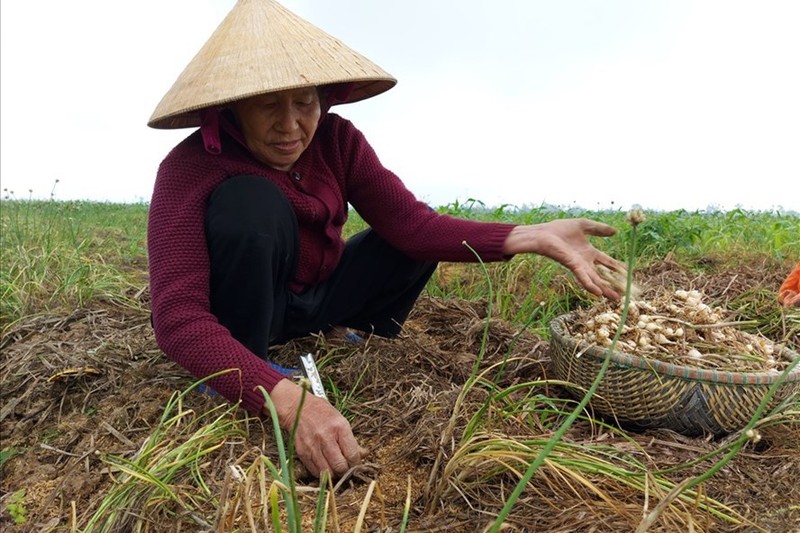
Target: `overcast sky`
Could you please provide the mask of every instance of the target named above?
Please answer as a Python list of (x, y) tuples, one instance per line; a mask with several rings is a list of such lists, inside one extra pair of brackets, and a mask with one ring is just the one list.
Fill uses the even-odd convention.
[[(396, 172), (418, 196), (436, 206), (472, 199), (488, 204), (577, 206), (587, 208), (705, 209), (800, 210), (800, 1), (794, 0), (572, 0), (286, 0), (281, 3), (373, 60), (400, 80), (393, 90), (370, 100), (334, 109), (363, 130), (386, 166)], [(49, 197), (56, 179), (55, 198), (128, 202), (149, 201), (158, 163), (190, 130), (152, 130), (145, 125), (159, 100), (235, 3), (231, 0), (54, 1), (3, 0), (0, 10), (1, 183), (17, 198)]]

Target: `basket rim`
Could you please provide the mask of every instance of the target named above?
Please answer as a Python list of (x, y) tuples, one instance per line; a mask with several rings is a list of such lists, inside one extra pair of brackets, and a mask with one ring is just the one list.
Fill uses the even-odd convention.
[[(707, 369), (691, 366), (674, 364), (641, 356), (614, 351), (611, 355), (611, 361), (621, 366), (654, 371), (663, 375), (695, 381), (708, 382), (718, 384), (743, 385), (770, 385), (776, 382), (785, 372), (770, 372), (766, 371), (756, 372), (736, 372), (732, 371)], [(564, 324), (575, 315), (571, 312), (559, 316), (550, 321), (551, 343), (553, 339), (580, 349), (582, 357), (588, 355), (595, 359), (605, 360), (607, 349), (598, 345), (576, 340), (566, 335)], [(800, 364), (784, 378), (783, 384), (800, 382)], [(800, 358), (800, 354), (787, 347), (783, 352), (792, 360)], [(557, 349), (551, 351), (554, 355), (558, 353)]]

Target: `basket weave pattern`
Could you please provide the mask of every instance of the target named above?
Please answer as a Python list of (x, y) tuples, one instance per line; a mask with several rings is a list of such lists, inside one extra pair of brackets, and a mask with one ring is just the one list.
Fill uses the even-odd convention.
[[(724, 435), (741, 429), (749, 422), (766, 394), (781, 374), (773, 372), (744, 373), (707, 370), (693, 367), (676, 365), (632, 355), (616, 352), (611, 355), (610, 365), (590, 403), (595, 412), (616, 419), (620, 424), (638, 429), (651, 428), (667, 428), (686, 435), (694, 436), (704, 434)], [(550, 345), (556, 378), (576, 385), (584, 390), (589, 388), (600, 371), (607, 352), (605, 348), (577, 341), (569, 335), (567, 327), (572, 315), (566, 314), (555, 319), (550, 323), (551, 340)], [(783, 400), (800, 396), (800, 365), (786, 377), (774, 395), (767, 412)], [(798, 353), (789, 351), (790, 358), (800, 357)], [(583, 390), (572, 390), (575, 395), (583, 395)]]

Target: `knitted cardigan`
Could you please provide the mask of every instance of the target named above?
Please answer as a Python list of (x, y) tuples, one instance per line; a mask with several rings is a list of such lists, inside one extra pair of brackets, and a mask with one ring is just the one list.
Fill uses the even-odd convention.
[(409, 256), (422, 260), (473, 262), (477, 260), (464, 241), (486, 262), (507, 260), (500, 249), (514, 225), (509, 224), (469, 221), (437, 213), (415, 197), (395, 174), (384, 168), (361, 132), (348, 121), (330, 112), (321, 122), (312, 141), (289, 172), (273, 169), (257, 161), (246, 148), (229, 136), (222, 135), (223, 151), (217, 155), (206, 152), (199, 130), (191, 134), (168, 154), (159, 167), (149, 212), (148, 239), (151, 303), (155, 336), (161, 351), (197, 377), (203, 377), (228, 369), (234, 369), (210, 381), (209, 385), (231, 402), (239, 401), (250, 414), (259, 414), (265, 401), (257, 387), (262, 385), (268, 393), (283, 376), (233, 338), (210, 311), (209, 290), (210, 268), (204, 229), (205, 209), (209, 195), (226, 178), (237, 175), (260, 175), (278, 185), (293, 206), (299, 225), (299, 265), (290, 288), (296, 292), (328, 278), (336, 267), (344, 247), (342, 232), (350, 204), (378, 235)]

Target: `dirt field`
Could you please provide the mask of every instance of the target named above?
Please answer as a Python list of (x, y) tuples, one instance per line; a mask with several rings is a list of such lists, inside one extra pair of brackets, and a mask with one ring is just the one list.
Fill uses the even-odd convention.
[[(2, 339), (2, 407), (0, 411), (1, 449), (15, 451), (2, 466), (0, 530), (9, 531), (80, 531), (119, 475), (108, 469), (105, 454), (132, 457), (155, 428), (172, 393), (186, 389), (194, 380), (158, 351), (145, 310), (98, 305), (59, 316), (41, 315), (13, 325)], [(351, 531), (362, 504), (372, 488), (363, 531), (398, 531), (410, 481), (411, 507), (408, 531), (481, 531), (500, 508), (517, 481), (509, 476), (480, 476), (473, 472), (451, 472), (439, 465), (432, 481), (431, 474), (455, 401), (480, 351), (486, 315), (486, 302), (443, 301), (425, 297), (419, 302), (400, 339), (369, 339), (365, 345), (326, 344), (315, 337), (280, 347), (278, 359), (287, 362), (301, 350), (313, 351), (326, 361), (323, 371), (342, 390), (354, 390), (349, 406), (356, 435), (371, 452), (368, 465), (345, 480), (336, 489), (336, 512), (343, 531)], [(728, 465), (700, 487), (700, 495), (723, 503), (744, 519), (736, 525), (683, 502), (682, 512), (691, 516), (693, 530), (713, 532), (743, 531), (800, 532), (800, 417), (761, 429), (761, 442), (747, 445)], [(658, 503), (657, 490), (647, 496), (624, 485), (593, 480), (611, 500), (578, 484), (561, 483), (555, 468), (542, 467), (508, 519), (514, 530), (537, 532), (610, 532), (635, 530), (647, 505), (650, 510)], [(643, 284), (699, 289), (718, 302), (735, 304), (745, 298), (758, 311), (777, 313), (773, 293), (785, 272), (772, 265), (743, 264), (699, 276), (667, 261), (638, 274)], [(246, 436), (223, 446), (204, 460), (200, 470), (212, 496), (192, 515), (161, 513), (150, 531), (206, 531), (220, 516), (221, 502), (230, 491), (230, 464), (248, 465), (257, 454), (274, 454), (273, 437), (258, 421), (242, 421)], [(709, 438), (687, 438), (662, 429), (622, 435), (579, 420), (565, 437), (572, 443), (600, 443), (642, 455), (655, 471), (700, 458), (725, 442)], [(518, 358), (504, 373), (504, 386), (550, 376), (548, 341), (492, 318), (482, 366), (498, 362), (510, 351)], [(470, 414), (476, 412), (484, 398), (470, 393), (453, 430), (457, 442)], [(219, 399), (190, 393), (182, 408), (201, 412), (221, 403)], [(672, 476), (675, 483), (708, 469), (719, 456), (704, 459)], [(658, 520), (649, 531), (682, 531), (686, 524), (673, 516)], [(25, 491), (16, 515), (23, 523), (15, 525), (7, 507), (21, 488)], [(491, 430), (513, 436), (515, 420)], [(247, 522), (230, 518), (231, 530), (248, 531)], [(556, 385), (545, 391), (556, 397), (567, 397)], [(767, 333), (775, 340), (782, 340), (779, 326)], [(453, 442), (446, 442), (444, 458), (451, 457)], [(314, 486), (315, 481), (300, 477), (300, 486)], [(140, 518), (148, 516), (148, 509), (132, 509)], [(313, 506), (313, 496), (301, 498)]]

